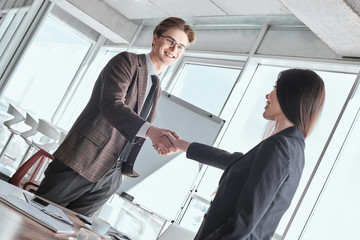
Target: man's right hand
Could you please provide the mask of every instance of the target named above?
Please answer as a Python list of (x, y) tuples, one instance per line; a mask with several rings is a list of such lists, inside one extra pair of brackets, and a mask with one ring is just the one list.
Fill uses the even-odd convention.
[(175, 148), (171, 142), (166, 135), (170, 134), (176, 138), (178, 139), (179, 137), (175, 132), (165, 129), (161, 129), (156, 127), (152, 125), (149, 128), (146, 135), (150, 138), (155, 149), (159, 154), (164, 155), (169, 155), (179, 151), (179, 149)]

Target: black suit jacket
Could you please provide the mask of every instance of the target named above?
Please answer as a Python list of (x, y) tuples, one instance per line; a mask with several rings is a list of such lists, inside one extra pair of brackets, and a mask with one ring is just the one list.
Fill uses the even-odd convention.
[(297, 188), (302, 174), (304, 163), (304, 134), (296, 127), (290, 127), (266, 139), (244, 155), (240, 153), (231, 154), (222, 150), (198, 143), (193, 143), (188, 147), (187, 157), (208, 165), (220, 168), (225, 170), (220, 180), (218, 190), (212, 203), (195, 238), (197, 240), (222, 240), (259, 239), (264, 240), (272, 237), (282, 216), (289, 206)]

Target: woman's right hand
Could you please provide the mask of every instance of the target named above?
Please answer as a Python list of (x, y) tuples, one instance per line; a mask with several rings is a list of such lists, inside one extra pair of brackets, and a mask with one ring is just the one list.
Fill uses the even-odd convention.
[(167, 135), (166, 135), (169, 140), (176, 149), (186, 152), (188, 148), (191, 143), (182, 139), (174, 137), (171, 133), (167, 133)]
[(174, 146), (176, 147), (176, 145), (178, 138), (177, 138), (172, 134), (170, 133), (166, 135), (169, 140), (173, 145)]

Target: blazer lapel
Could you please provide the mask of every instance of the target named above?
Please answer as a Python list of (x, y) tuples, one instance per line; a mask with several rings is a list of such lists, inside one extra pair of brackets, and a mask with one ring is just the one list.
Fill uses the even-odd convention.
[(138, 81), (137, 84), (138, 88), (137, 95), (138, 100), (137, 103), (137, 113), (140, 114), (140, 112), (143, 106), (145, 100), (146, 88), (147, 88), (148, 74), (146, 62), (146, 57), (144, 54), (139, 56), (139, 75), (137, 81)]

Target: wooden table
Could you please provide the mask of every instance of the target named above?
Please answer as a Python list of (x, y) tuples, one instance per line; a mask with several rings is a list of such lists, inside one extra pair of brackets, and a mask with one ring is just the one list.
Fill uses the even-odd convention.
[[(33, 220), (20, 212), (0, 201), (0, 239), (5, 240), (42, 240), (49, 239), (62, 240), (66, 239), (66, 240), (70, 237), (76, 237), (77, 233), (81, 227), (85, 227), (85, 225), (76, 215), (76, 213), (68, 209), (61, 207), (67, 215), (74, 223), (73, 228), (75, 232), (72, 234), (58, 234), (49, 229)], [(4, 181), (0, 180), (0, 193), (2, 194), (13, 195), (24, 199), (23, 193), (25, 190), (19, 188)], [(54, 204), (55, 205), (59, 207), (58, 205)]]

